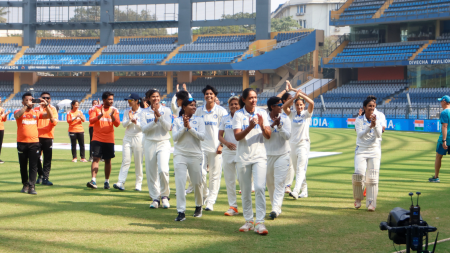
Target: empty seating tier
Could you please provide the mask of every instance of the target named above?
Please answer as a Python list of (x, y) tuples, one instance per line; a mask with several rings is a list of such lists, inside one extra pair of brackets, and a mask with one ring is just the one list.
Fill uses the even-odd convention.
[(438, 38), (438, 40), (431, 44), (415, 57), (416, 60), (439, 59), (446, 59), (450, 58), (450, 36), (447, 36), (447, 34), (443, 34), (442, 36)]
[(372, 62), (391, 61), (395, 61), (408, 60), (419, 48), (425, 44), (425, 42), (418, 41), (416, 42), (385, 43), (378, 44), (360, 45), (354, 45), (348, 46), (340, 53), (329, 62), (331, 63), (351, 63)]
[(347, 8), (346, 8), (339, 18), (341, 20), (367, 19), (370, 19), (380, 8), (385, 2), (386, 1), (375, 1), (356, 0)]
[(223, 43), (242, 42), (250, 42), (255, 40), (256, 36), (254, 35), (233, 35), (231, 36), (200, 36), (194, 43), (194, 44), (201, 43)]
[(177, 41), (177, 37), (152, 37), (148, 38), (121, 38), (119, 43), (117, 44), (122, 45), (143, 45), (162, 44), (173, 44)]
[(274, 50), (287, 46), (297, 42), (308, 35), (310, 33), (308, 32), (297, 32), (293, 33), (280, 33), (276, 36), (273, 38), (276, 39), (278, 43), (273, 47), (273, 51)]
[(233, 42), (229, 43), (199, 43), (187, 44), (183, 46), (183, 47), (179, 50), (183, 52), (198, 51), (240, 51), (247, 50), (250, 45), (253, 42)]
[(174, 64), (195, 63), (230, 63), (236, 59), (244, 53), (245, 52), (228, 52), (224, 53), (180, 53), (167, 62), (169, 64)]
[(97, 39), (42, 39), (40, 43), (40, 45), (45, 46), (91, 46), (96, 45), (99, 40)]
[(0, 43), (0, 54), (14, 54), (19, 52), (20, 50), (20, 48), (17, 43)]
[(63, 46), (59, 45), (57, 46), (42, 46), (41, 44), (37, 44), (35, 48), (30, 48), (26, 49), (25, 53), (28, 54), (62, 54), (66, 53), (77, 54), (88, 53), (92, 54), (96, 52), (100, 47), (100, 45), (84, 45), (80, 46), (80, 45), (75, 46), (69, 45)]
[(388, 9), (386, 9), (384, 13), (381, 17), (390, 17), (410, 15), (417, 15), (433, 13), (442, 12), (448, 12), (450, 5), (450, 0), (441, 0), (419, 1), (402, 1), (396, 0), (390, 5)]
[(80, 65), (85, 63), (90, 59), (91, 55), (24, 55), (14, 64), (19, 65)]
[(0, 64), (6, 64), (10, 62), (14, 57), (14, 55), (0, 55)]
[(154, 52), (170, 52), (174, 50), (177, 46), (177, 44), (160, 44), (138, 45), (128, 45), (116, 44), (114, 45), (110, 45), (101, 52), (104, 53), (134, 53), (141, 52), (145, 53)]
[(112, 54), (103, 54), (91, 63), (97, 65), (111, 65), (134, 64), (157, 64), (163, 61), (167, 56), (167, 54), (122, 54), (118, 55)]

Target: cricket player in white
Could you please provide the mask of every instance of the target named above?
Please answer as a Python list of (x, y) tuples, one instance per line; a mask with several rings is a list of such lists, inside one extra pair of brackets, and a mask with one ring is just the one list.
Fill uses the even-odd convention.
[(150, 208), (158, 208), (162, 201), (162, 206), (165, 210), (170, 207), (169, 200), (170, 191), (169, 182), (169, 170), (170, 150), (171, 146), (170, 141), (170, 132), (172, 123), (171, 112), (169, 108), (165, 107), (160, 104), (160, 95), (159, 91), (153, 89), (146, 92), (146, 99), (150, 105), (150, 106), (142, 111), (141, 116), (141, 123), (144, 136), (143, 147), (144, 145), (145, 163), (149, 194), (153, 201), (150, 206)]
[(205, 126), (202, 118), (194, 115), (196, 108), (196, 101), (190, 98), (182, 102), (180, 113), (178, 118), (175, 119), (172, 129), (174, 143), (174, 156), (173, 161), (175, 173), (177, 206), (178, 215), (175, 221), (181, 221), (185, 220), (186, 201), (185, 190), (187, 172), (189, 172), (194, 189), (196, 208), (195, 207), (194, 217), (201, 217), (202, 215), (203, 196), (202, 181), (202, 154), (201, 143), (204, 139), (205, 133)]
[[(226, 110), (215, 102), (218, 92), (214, 87), (207, 85), (202, 91), (205, 101), (205, 105), (196, 110), (195, 115), (199, 117), (202, 117), (205, 124), (205, 137), (202, 142), (203, 160), (202, 178), (203, 186), (203, 196), (206, 197), (205, 204), (205, 211), (213, 211), (213, 206), (215, 203), (219, 191), (222, 172), (222, 156), (218, 151), (220, 143), (218, 139), (219, 126), (223, 116), (228, 114)], [(209, 189), (207, 185), (207, 166), (209, 166)]]
[[(288, 194), (295, 199), (299, 199), (297, 197), (306, 198), (308, 195), (306, 179), (306, 174), (308, 162), (308, 157), (310, 150), (310, 146), (309, 127), (310, 125), (314, 107), (314, 101), (311, 99), (299, 89), (294, 96), (283, 105), (283, 110), (290, 119), (291, 123), (291, 136), (289, 140), (291, 149), (291, 160), (295, 167), (296, 177), (296, 181), (295, 188)], [(308, 108), (305, 112), (305, 101), (309, 104)], [(293, 112), (290, 108), (294, 102), (295, 102)], [(301, 194), (299, 195), (301, 189)]]
[(284, 114), (282, 114), (282, 108), (283, 104), (280, 97), (271, 97), (267, 102), (269, 112), (268, 119), (272, 133), (270, 139), (264, 139), (264, 142), (267, 154), (267, 171), (266, 178), (267, 186), (272, 207), (272, 210), (269, 216), (273, 219), (277, 218), (281, 213), (281, 208), (284, 196), (285, 188), (285, 180), (289, 171), (290, 165), (290, 149), (289, 140), (291, 133), (291, 124), (289, 118)]
[(236, 190), (236, 177), (237, 173), (235, 160), (236, 154), (237, 142), (235, 138), (234, 133), (232, 126), (232, 122), (235, 112), (240, 109), (239, 102), (239, 97), (233, 95), (228, 101), (229, 109), (230, 113), (226, 116), (223, 117), (219, 127), (219, 140), (223, 145), (222, 157), (224, 178), (226, 183), (227, 194), (228, 198), (229, 208), (225, 213), (226, 216), (231, 216), (238, 215), (237, 197)]
[[(269, 234), (264, 224), (265, 213), (266, 209), (265, 192), (267, 165), (266, 151), (264, 145), (264, 138), (270, 139), (271, 133), (266, 111), (262, 109), (257, 108), (257, 95), (255, 90), (248, 88), (244, 90), (239, 102), (242, 109), (236, 112), (233, 118), (232, 125), (234, 132), (235, 138), (238, 142), (236, 156), (236, 160), (239, 176), (239, 180), (242, 193), (242, 202), (243, 214), (246, 222), (238, 231), (245, 232), (252, 230), (259, 234), (264, 235)], [(256, 220), (256, 224), (254, 226), (252, 205), (251, 186), (251, 181), (253, 175), (255, 194)]]
[(140, 107), (140, 99), (139, 95), (135, 93), (131, 93), (125, 100), (127, 100), (131, 108), (127, 113), (125, 112), (123, 116), (122, 125), (126, 128), (122, 146), (122, 163), (119, 174), (117, 183), (113, 185), (114, 188), (122, 191), (125, 190), (125, 182), (127, 177), (131, 162), (132, 155), (134, 155), (135, 170), (136, 178), (135, 190), (140, 192), (143, 178), (143, 172), (142, 167), (143, 157), (142, 136), (140, 114), (142, 110)]
[(376, 205), (376, 201), (378, 190), (379, 173), (381, 156), (381, 141), (380, 141), (383, 129), (382, 124), (378, 119), (374, 111), (377, 103), (372, 99), (366, 99), (363, 104), (364, 113), (355, 120), (355, 128), (357, 133), (357, 137), (355, 153), (355, 172), (352, 177), (353, 193), (355, 202), (354, 205), (356, 209), (361, 208), (361, 202), (364, 198), (363, 193), (365, 184), (367, 190), (366, 205), (369, 211), (375, 211)]

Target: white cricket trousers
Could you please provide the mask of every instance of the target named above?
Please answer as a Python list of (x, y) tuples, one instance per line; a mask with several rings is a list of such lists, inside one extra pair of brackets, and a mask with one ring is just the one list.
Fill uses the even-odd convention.
[[(206, 197), (205, 203), (215, 204), (218, 194), (220, 188), (220, 184), (222, 173), (222, 155), (215, 152), (211, 152), (203, 151), (203, 163), (202, 174), (203, 192), (203, 196), (207, 196)], [(209, 188), (207, 185), (207, 167), (209, 167)], [(209, 194), (208, 192), (209, 189)]]
[(287, 186), (291, 186), (293, 182), (295, 175), (295, 171), (292, 161), (291, 157), (289, 157), (290, 161), (289, 171), (288, 171), (285, 182), (285, 184), (286, 188)]
[(246, 221), (253, 221), (252, 198), (251, 194), (252, 192), (251, 186), (252, 176), (254, 181), (256, 216), (256, 223), (260, 222), (264, 222), (266, 211), (265, 184), (266, 186), (267, 161), (266, 160), (262, 161), (259, 161), (255, 163), (246, 165), (238, 162), (236, 166), (238, 167), (239, 180), (241, 192), (243, 215)]
[(267, 156), (267, 168), (266, 181), (270, 199), (272, 207), (272, 211), (274, 211), (280, 214), (285, 191), (285, 180), (290, 168), (290, 155), (291, 154), (287, 153), (280, 156)]
[(237, 202), (236, 185), (237, 167), (236, 169), (235, 156), (236, 156), (234, 152), (229, 153), (227, 152), (223, 152), (222, 156), (223, 160), (223, 171), (224, 177), (226, 184), (227, 193), (229, 206), (231, 206), (237, 208)]
[(373, 207), (376, 207), (376, 203), (378, 191), (379, 175), (381, 156), (381, 149), (378, 147), (371, 148), (367, 148), (357, 147), (355, 151), (355, 174), (360, 174), (365, 176), (366, 196), (366, 207), (368, 207), (371, 203)]
[(202, 206), (203, 204), (202, 166), (202, 157), (178, 155), (175, 155), (173, 160), (175, 173), (177, 208), (177, 212), (185, 212), (186, 208), (186, 203), (185, 188), (186, 184), (187, 174), (189, 171), (190, 178), (194, 188), (195, 200), (195, 206)]
[(310, 141), (302, 141), (297, 144), (291, 144), (291, 160), (294, 166), (296, 176), (296, 180), (295, 187), (292, 192), (300, 193), (300, 189), (303, 192), (307, 192), (307, 188), (306, 175), (308, 163), (308, 157), (310, 150)]
[(143, 175), (143, 167), (142, 169), (143, 158), (142, 135), (130, 137), (126, 136), (124, 137), (122, 147), (123, 151), (122, 152), (122, 164), (119, 173), (118, 179), (119, 183), (125, 184), (128, 173), (130, 167), (132, 154), (134, 157), (135, 168), (136, 180), (136, 185), (142, 185)]
[(169, 182), (169, 170), (170, 150), (171, 146), (169, 140), (159, 141), (154, 141), (145, 139), (144, 142), (145, 165), (146, 169), (148, 189), (149, 189), (149, 194), (152, 200), (158, 200), (162, 197), (169, 197), (170, 193)]

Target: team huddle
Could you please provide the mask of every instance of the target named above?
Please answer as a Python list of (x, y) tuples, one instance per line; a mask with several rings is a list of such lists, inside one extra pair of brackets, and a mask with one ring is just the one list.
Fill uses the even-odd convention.
[[(270, 218), (274, 219), (280, 216), (285, 192), (295, 199), (308, 197), (306, 177), (310, 147), (309, 129), (315, 102), (300, 90), (294, 90), (288, 81), (285, 91), (267, 100), (267, 110), (257, 107), (257, 92), (251, 88), (245, 89), (241, 96), (233, 96), (228, 99), (228, 111), (216, 103), (218, 92), (214, 87), (207, 85), (202, 91), (204, 95), (204, 105), (197, 108), (197, 103), (185, 89), (177, 92), (171, 103), (171, 109), (161, 104), (161, 94), (156, 90), (148, 90), (143, 100), (134, 92), (126, 98), (131, 109), (124, 113), (122, 123), (117, 109), (113, 107), (114, 93), (104, 91), (101, 104), (95, 101), (89, 112), (91, 179), (86, 186), (97, 190), (97, 176), (100, 162), (104, 161), (105, 180), (103, 188), (110, 189), (111, 159), (115, 157), (114, 142), (114, 128), (121, 124), (126, 128), (123, 140), (122, 163), (117, 182), (112, 187), (121, 191), (125, 190), (127, 176), (133, 155), (136, 177), (134, 190), (141, 191), (144, 157), (149, 194), (152, 200), (150, 208), (170, 208), (169, 166), (171, 149), (171, 131), (173, 140), (173, 161), (176, 190), (176, 207), (178, 214), (175, 221), (185, 221), (186, 193), (195, 192), (195, 206), (194, 217), (201, 218), (203, 209), (212, 212), (218, 195), (223, 170), (229, 206), (224, 215), (231, 216), (239, 214), (237, 202), (236, 181), (239, 182), (245, 223), (238, 231), (245, 232), (252, 230), (261, 235), (269, 234), (265, 226), (266, 206), (266, 185), (269, 193), (271, 207)], [(23, 108), (14, 112), (17, 125), (17, 145), (24, 193), (36, 194), (35, 184), (52, 185), (49, 179), (54, 128), (58, 122), (56, 109), (50, 105), (50, 93), (42, 93), (41, 98), (35, 100), (30, 93), (25, 93), (22, 98)], [(366, 207), (371, 211), (375, 211), (378, 188), (378, 178), (381, 154), (381, 136), (385, 126), (382, 113), (376, 110), (375, 98), (369, 96), (364, 103), (364, 112), (356, 119), (357, 144), (355, 155), (355, 173), (352, 178), (355, 203), (355, 208), (360, 208), (367, 189)], [(87, 120), (78, 109), (79, 101), (73, 101), (67, 119), (72, 147), (73, 162), (77, 161), (76, 142), (79, 141), (81, 161), (86, 162), (84, 147), (84, 131), (81, 123)], [(256, 217), (254, 219), (251, 194), (254, 190), (255, 196)], [(43, 169), (39, 160), (41, 150), (43, 154)], [(296, 186), (290, 190), (295, 176)], [(34, 110), (34, 104), (40, 105)], [(26, 167), (29, 161), (29, 172)]]

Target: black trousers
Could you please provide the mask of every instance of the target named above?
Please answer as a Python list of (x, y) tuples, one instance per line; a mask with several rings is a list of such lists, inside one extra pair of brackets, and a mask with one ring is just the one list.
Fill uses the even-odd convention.
[(84, 132), (77, 133), (71, 132), (69, 132), (69, 137), (70, 135), (72, 154), (73, 158), (77, 158), (76, 148), (77, 140), (80, 148), (80, 153), (81, 159), (85, 159), (85, 155), (84, 136)]
[(93, 127), (89, 127), (90, 142), (90, 159), (92, 156), (92, 145), (93, 131)]
[[(36, 181), (37, 171), (37, 165), (39, 160), (40, 154), (40, 142), (32, 143), (28, 143), (18, 142), (17, 145), (21, 176), (22, 184), (27, 184), (30, 186), (34, 186)], [(28, 168), (28, 163), (29, 165), (29, 171)]]
[(1, 155), (1, 150), (4, 137), (4, 130), (0, 130), (0, 153)]
[(49, 179), (50, 169), (51, 171), (52, 151), (53, 139), (49, 138), (39, 138), (41, 149), (43, 153), (43, 164), (41, 164), (40, 159), (37, 165), (38, 167), (37, 174), (38, 172), (39, 177), (43, 177), (45, 179)]

